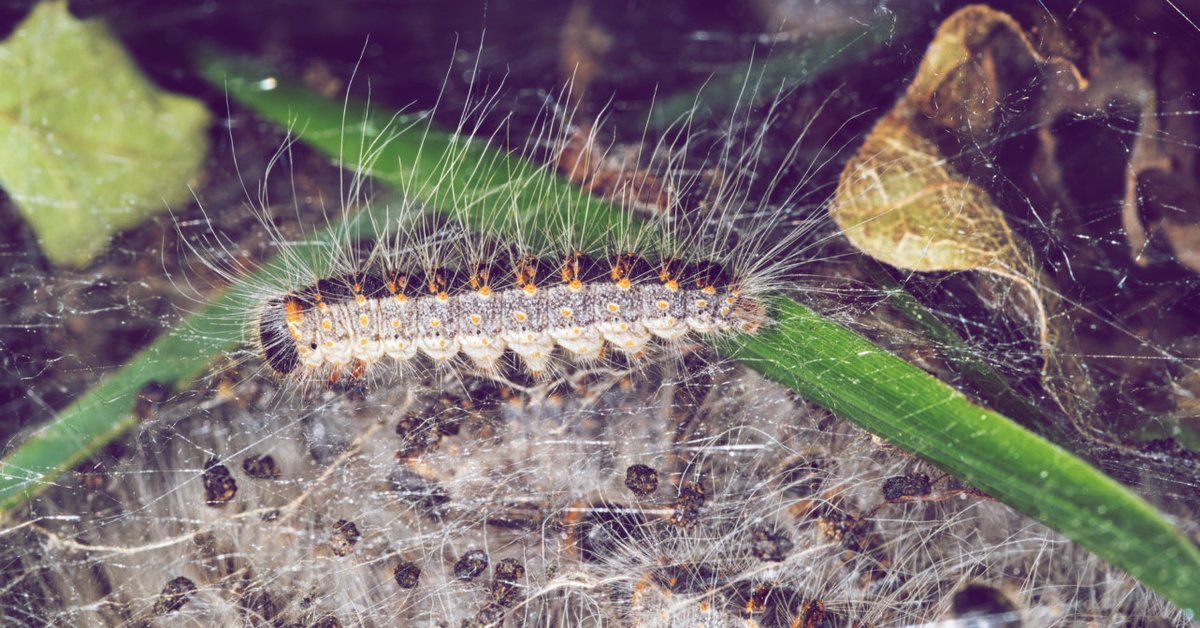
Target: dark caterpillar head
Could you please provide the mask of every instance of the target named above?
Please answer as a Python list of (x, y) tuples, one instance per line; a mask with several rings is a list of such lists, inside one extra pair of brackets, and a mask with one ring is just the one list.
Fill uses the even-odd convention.
[(300, 358), (288, 326), (289, 317), (300, 317), (307, 306), (297, 297), (290, 295), (268, 301), (258, 319), (257, 341), (264, 360), (277, 375), (284, 376), (295, 370), (299, 364)]

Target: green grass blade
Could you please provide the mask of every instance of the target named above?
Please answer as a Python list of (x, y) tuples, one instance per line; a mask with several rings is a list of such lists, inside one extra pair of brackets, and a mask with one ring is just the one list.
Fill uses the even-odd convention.
[[(810, 400), (924, 458), (1080, 543), (1186, 610), (1200, 609), (1200, 550), (1143, 500), (1073, 455), (997, 413), (972, 403), (961, 393), (885, 351), (859, 335), (784, 297), (773, 302), (777, 322), (761, 334), (721, 348)], [(132, 423), (127, 417), (138, 388), (150, 378), (181, 387), (236, 340), (219, 318), (230, 304), (225, 296), (150, 347), (68, 409), (6, 460), (0, 472), (0, 508), (10, 510), (99, 445)], [(587, 234), (602, 233), (620, 213), (536, 168), (475, 141), (422, 129), (397, 136), (373, 162), (372, 175), (403, 188), (406, 197), (433, 202), (452, 200), (483, 221), (497, 211), (522, 210), (533, 224), (543, 224), (564, 206), (587, 209)], [(366, 145), (387, 128), (388, 118), (363, 115), (362, 105), (353, 105), (344, 119), (342, 106), (281, 81), (275, 90), (258, 89), (260, 73), (219, 56), (204, 63), (205, 74), (238, 101), (287, 126), (302, 129), (305, 142), (354, 168), (354, 150), (343, 151), (343, 146)], [(448, 159), (484, 165), (462, 178), (441, 178)], [(345, 126), (342, 119), (366, 121), (362, 125)]]

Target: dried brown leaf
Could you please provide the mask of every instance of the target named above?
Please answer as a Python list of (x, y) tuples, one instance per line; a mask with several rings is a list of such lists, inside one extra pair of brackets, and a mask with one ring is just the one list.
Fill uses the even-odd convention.
[(830, 214), (853, 245), (870, 256), (902, 269), (918, 271), (980, 271), (1001, 277), (1021, 287), (1028, 298), (1014, 295), (1003, 300), (1002, 308), (1016, 312), (1036, 328), (1044, 359), (1043, 382), (1070, 416), (1078, 414), (1063, 400), (1077, 396), (1055, 394), (1055, 387), (1086, 382), (1075, 364), (1055, 357), (1070, 343), (1070, 335), (1057, 328), (1052, 317), (1059, 304), (1051, 280), (1038, 270), (1026, 243), (1012, 230), (1005, 215), (988, 191), (958, 171), (937, 141), (947, 133), (963, 144), (986, 142), (993, 130), (995, 112), (1004, 95), (1004, 72), (999, 71), (1001, 61), (1013, 65), (1011, 51), (997, 52), (997, 46), (1017, 46), (1036, 67), (1052, 63), (1067, 70), (1080, 89), (1087, 83), (1071, 62), (1041, 55), (1012, 16), (977, 4), (956, 12), (941, 25), (904, 97), (880, 120), (843, 171)]

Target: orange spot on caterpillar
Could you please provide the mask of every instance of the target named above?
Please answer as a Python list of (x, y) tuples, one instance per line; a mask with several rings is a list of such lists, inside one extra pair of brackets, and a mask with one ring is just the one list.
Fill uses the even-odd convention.
[(533, 294), (536, 289), (536, 282), (538, 274), (539, 264), (539, 260), (535, 257), (530, 256), (517, 260), (514, 266), (515, 273), (514, 282), (520, 288), (526, 291), (527, 294)]
[(289, 299), (284, 302), (285, 318), (286, 322), (291, 323), (300, 323), (303, 319), (303, 305), (298, 301), (293, 299)]
[(408, 276), (394, 272), (387, 275), (391, 278), (386, 282), (386, 286), (391, 293), (400, 297), (407, 286), (408, 280)]

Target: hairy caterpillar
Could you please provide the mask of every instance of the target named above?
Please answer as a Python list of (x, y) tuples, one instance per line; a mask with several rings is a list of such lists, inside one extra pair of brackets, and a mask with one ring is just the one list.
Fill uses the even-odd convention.
[[(273, 374), (299, 383), (348, 381), (425, 364), (467, 366), (484, 373), (497, 374), (507, 350), (531, 376), (542, 377), (563, 362), (590, 364), (612, 359), (634, 364), (691, 336), (755, 334), (768, 320), (764, 296), (780, 288), (799, 256), (804, 227), (789, 226), (787, 208), (759, 209), (747, 195), (752, 183), (765, 175), (757, 171), (771, 107), (756, 121), (737, 119), (713, 138), (711, 157), (690, 165), (697, 134), (686, 128), (672, 130), (652, 149), (622, 148), (617, 157), (558, 108), (552, 108), (521, 153), (543, 155), (537, 174), (548, 177), (555, 167), (586, 190), (599, 191), (618, 211), (599, 236), (583, 237), (575, 225), (597, 221), (589, 204), (551, 209), (545, 227), (524, 226), (528, 208), (515, 207), (472, 228), (462, 208), (432, 204), (452, 217), (447, 220), (429, 212), (428, 204), (401, 199), (403, 210), (393, 217), (389, 207), (369, 214), (376, 239), (364, 251), (344, 222), (319, 260), (286, 259), (288, 271), (264, 284), (246, 280), (243, 272), (223, 271), (255, 301), (247, 313), (249, 343)], [(451, 169), (475, 168), (487, 178), (489, 166), (447, 159), (432, 179), (455, 177)], [(343, 212), (349, 221), (369, 167), (356, 172)], [(454, 136), (467, 143), (480, 130), (466, 112)], [(288, 248), (263, 205), (256, 216), (285, 252)], [(553, 206), (557, 198), (549, 196), (533, 201)], [(797, 193), (784, 193), (781, 202), (789, 203)]]
[(519, 256), (511, 265), (482, 262), (461, 271), (437, 267), (412, 274), (388, 269), (381, 275), (364, 272), (319, 281), (315, 286), (268, 300), (258, 321), (260, 347), (266, 361), (277, 374), (288, 375), (299, 366), (317, 369), (327, 365), (336, 380), (338, 369), (348, 366), (358, 372), (386, 356), (402, 363), (413, 358), (418, 350), (435, 361), (445, 362), (461, 351), (482, 371), (493, 370), (506, 347), (521, 357), (533, 375), (543, 373), (556, 344), (578, 360), (590, 361), (602, 356), (606, 343), (630, 356), (641, 357), (652, 335), (670, 342), (688, 333), (755, 332), (764, 314), (763, 304), (730, 285), (723, 269), (713, 262), (688, 264), (678, 259), (662, 259), (653, 264), (630, 252), (599, 263), (582, 252), (571, 252), (557, 265), (540, 258)]

